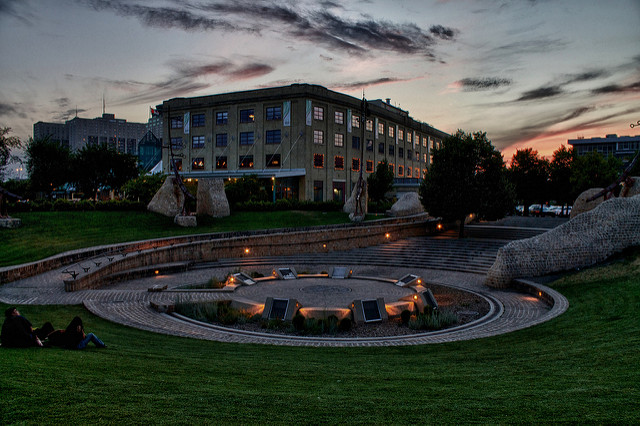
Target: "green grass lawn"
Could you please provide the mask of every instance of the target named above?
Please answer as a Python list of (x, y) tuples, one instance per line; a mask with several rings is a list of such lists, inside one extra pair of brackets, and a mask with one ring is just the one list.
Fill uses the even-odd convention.
[(505, 335), (472, 341), (422, 346), (367, 348), (298, 348), (255, 345), (227, 344), (158, 335), (113, 324), (88, 314), (82, 307), (22, 306), (20, 310), (36, 324), (49, 320), (61, 328), (75, 315), (82, 315), (87, 331), (93, 331), (110, 346), (105, 350), (74, 351), (59, 349), (0, 349), (0, 423), (216, 423), (359, 423), (396, 424), (437, 423), (594, 422), (636, 424), (640, 421), (640, 260), (636, 251), (631, 259), (566, 277), (551, 285), (570, 300), (569, 311), (547, 323)]
[(0, 267), (24, 263), (37, 260), (69, 250), (99, 245), (154, 238), (192, 234), (272, 228), (298, 227), (344, 223), (349, 223), (348, 214), (339, 212), (295, 211), (260, 212), (237, 212), (228, 217), (217, 219), (209, 217), (198, 217), (198, 226), (194, 228), (185, 228), (175, 225), (172, 218), (146, 212), (116, 212), (92, 211), (90, 212), (44, 212), (16, 213), (11, 216), (22, 219), (22, 227), (15, 229), (0, 229)]

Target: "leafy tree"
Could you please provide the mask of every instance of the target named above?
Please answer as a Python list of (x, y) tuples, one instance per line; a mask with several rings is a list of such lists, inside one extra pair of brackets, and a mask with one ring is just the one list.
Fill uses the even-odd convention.
[(106, 144), (100, 145), (85, 145), (74, 157), (74, 180), (77, 184), (80, 190), (86, 194), (90, 194), (97, 199), (97, 191), (102, 188), (117, 189), (121, 187), (128, 181), (138, 176), (137, 161), (136, 157), (129, 154), (124, 154), (108, 148)]
[(262, 185), (256, 175), (248, 175), (230, 182), (225, 187), (225, 192), (227, 196), (229, 204), (232, 206), (239, 203), (249, 201), (267, 201), (269, 198), (263, 183)]
[(551, 197), (563, 206), (572, 203), (576, 195), (570, 180), (571, 176), (571, 169), (576, 156), (573, 147), (568, 149), (563, 145), (553, 153), (553, 158), (550, 164), (550, 190)]
[(448, 221), (458, 220), (460, 223), (459, 236), (463, 238), (465, 219), (469, 214), (475, 213), (482, 219), (496, 219), (503, 216), (513, 208), (513, 191), (506, 177), (506, 170), (502, 156), (492, 145), (483, 131), (470, 134), (458, 129), (457, 133), (445, 138), (440, 147), (433, 149), (433, 162), (429, 172), (422, 181), (420, 188), (421, 199), (426, 210), (433, 216), (439, 216)]
[(124, 192), (127, 199), (137, 200), (145, 204), (148, 204), (164, 182), (167, 176), (159, 173), (160, 174), (145, 174), (133, 179), (132, 179), (125, 183), (121, 189)]
[(393, 186), (394, 174), (386, 160), (384, 160), (377, 165), (375, 172), (370, 175), (367, 179), (367, 189), (370, 200), (377, 202), (384, 201), (386, 193), (392, 190)]
[(612, 156), (604, 157), (599, 153), (595, 152), (591, 152), (585, 155), (578, 156), (572, 164), (570, 181), (574, 188), (575, 194), (579, 194), (587, 189), (598, 187), (604, 188), (617, 180), (622, 168), (622, 161)]
[(68, 148), (57, 142), (50, 140), (48, 136), (41, 139), (36, 139), (30, 138), (27, 144), (26, 150), (27, 158), (27, 170), (29, 174), (31, 187), (34, 192), (41, 192), (50, 195), (53, 190), (71, 180), (71, 154)]
[(509, 171), (510, 179), (515, 188), (517, 200), (524, 205), (524, 215), (528, 216), (529, 212), (528, 207), (533, 202), (542, 202), (548, 194), (549, 166), (549, 162), (545, 159), (539, 157), (538, 152), (529, 147), (525, 149), (519, 150), (513, 155)]
[(11, 155), (11, 150), (15, 148), (20, 148), (22, 144), (19, 138), (15, 136), (7, 136), (11, 132), (11, 128), (7, 127), (0, 127), (0, 182), (2, 182), (4, 178), (4, 170), (7, 165), (13, 157)]

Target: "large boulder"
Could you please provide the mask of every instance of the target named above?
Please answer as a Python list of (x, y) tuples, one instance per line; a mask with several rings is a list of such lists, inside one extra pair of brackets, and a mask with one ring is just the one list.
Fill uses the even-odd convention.
[(640, 194), (640, 177), (631, 177), (631, 179), (633, 183), (629, 188), (623, 188), (621, 194), (624, 194), (625, 197), (632, 197)]
[[(368, 212), (368, 190), (366, 181), (362, 180), (362, 189), (360, 197), (360, 205), (358, 208), (358, 216), (364, 217)], [(355, 213), (356, 211), (356, 200), (358, 189), (358, 185), (356, 184), (350, 196), (345, 203), (343, 210), (346, 213), (350, 213), (350, 217), (356, 217)]]
[(174, 217), (182, 212), (185, 197), (176, 181), (175, 176), (168, 176), (163, 184), (151, 200), (147, 207), (149, 211), (161, 214), (170, 217)]
[(230, 216), (230, 209), (224, 188), (223, 180), (219, 178), (214, 179), (208, 178), (200, 178), (198, 181), (197, 196), (197, 205), (196, 214), (209, 215), (217, 218), (222, 217)]
[(640, 245), (640, 194), (633, 197), (608, 199), (596, 207), (545, 233), (531, 238), (511, 242), (499, 250), (495, 262), (488, 272), (485, 284), (492, 287), (508, 287), (512, 280), (517, 278), (538, 276), (593, 265), (628, 247)]
[(605, 188), (592, 188), (587, 190), (586, 190), (579, 195), (573, 204), (572, 210), (570, 214), (570, 218), (573, 218), (585, 212), (589, 211), (593, 209), (599, 205), (604, 201), (604, 196), (600, 197), (592, 201), (586, 201), (590, 198), (596, 195), (601, 192)]
[(395, 217), (406, 216), (418, 214), (425, 212), (424, 208), (421, 202), (419, 194), (415, 192), (407, 192), (402, 194), (398, 199), (393, 205), (390, 210), (387, 211), (387, 215)]

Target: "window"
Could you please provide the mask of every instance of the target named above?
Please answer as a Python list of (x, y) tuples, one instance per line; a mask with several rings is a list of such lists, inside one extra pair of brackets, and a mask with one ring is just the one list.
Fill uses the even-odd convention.
[(420, 154), (417, 150), (415, 153), (415, 161), (419, 161), (420, 159)]
[(216, 159), (216, 169), (227, 169), (227, 157), (225, 156), (217, 156)]
[(221, 134), (216, 134), (216, 147), (226, 147), (228, 144), (228, 135), (225, 133)]
[(369, 131), (373, 131), (373, 121), (371, 120), (366, 120), (366, 130)]
[(337, 170), (344, 170), (344, 157), (340, 156), (335, 156), (334, 159), (334, 168)]
[(407, 142), (411, 143), (412, 141), (412, 134), (411, 132), (407, 132)]
[(217, 112), (216, 115), (216, 124), (228, 124), (228, 112), (226, 111), (222, 111), (224, 112)]
[(398, 176), (403, 176), (404, 174), (404, 170), (403, 166), (398, 166)]
[(394, 170), (394, 164), (392, 163), (390, 164), (389, 165), (389, 169), (393, 174)]
[(342, 134), (336, 133), (334, 136), (334, 145), (338, 147), (340, 147), (344, 146), (344, 135)]
[(277, 129), (279, 130), (267, 130), (266, 133), (265, 143), (268, 144), (280, 144), (281, 142), (281, 130)]
[(404, 149), (401, 147), (399, 147), (398, 150), (398, 154), (399, 158), (402, 158), (404, 154)]
[(322, 107), (314, 107), (313, 110), (313, 116), (314, 120), (317, 120), (322, 121), (324, 118), (324, 108)]
[(254, 132), (240, 132), (240, 145), (253, 145), (254, 143)]
[(360, 148), (360, 137), (354, 136), (352, 138), (352, 148), (355, 149), (359, 150)]
[(334, 201), (340, 202), (344, 202), (345, 200), (345, 182), (333, 182), (333, 197)]
[(352, 158), (352, 165), (351, 167), (352, 171), (357, 172), (361, 171), (360, 170), (360, 159), (356, 158)]
[(411, 160), (413, 159), (412, 150), (407, 150), (407, 159)]
[(321, 181), (314, 181), (314, 189), (313, 187), (314, 195), (314, 201), (317, 202), (322, 202), (323, 200), (323, 191), (324, 193), (323, 186), (323, 181), (319, 180)]
[(405, 139), (404, 138), (404, 131), (401, 129), (399, 129), (398, 132), (398, 138), (401, 140)]
[(240, 110), (240, 123), (251, 123), (255, 121), (255, 118), (254, 109), (247, 109), (245, 110)]
[(182, 137), (172, 137), (171, 140), (171, 148), (179, 150), (183, 148), (183, 144)]
[(415, 168), (414, 172), (414, 176), (415, 178), (419, 178), (420, 176), (420, 170), (419, 168)]
[(394, 156), (395, 154), (395, 146), (391, 144), (388, 146), (389, 150), (388, 149), (389, 153), (390, 156)]
[(277, 106), (275, 107), (267, 107), (266, 110), (266, 119), (267, 121), (280, 120), (282, 119), (282, 108), (281, 106)]
[(243, 155), (245, 156), (240, 156), (239, 161), (239, 168), (254, 168), (253, 155)]
[(366, 146), (366, 150), (372, 152), (373, 150), (373, 140), (369, 139), (368, 138)]
[(204, 127), (205, 125), (205, 115), (203, 114), (195, 114), (193, 115), (192, 116), (192, 127)]
[(380, 135), (384, 135), (384, 124), (382, 123), (378, 123), (378, 132)]
[(378, 151), (380, 154), (384, 154), (385, 150), (385, 144), (383, 143), (379, 143)]
[(344, 124), (344, 112), (339, 111), (335, 111), (334, 116), (335, 114), (335, 123), (338, 124)]
[(323, 168), (324, 166), (324, 155), (322, 154), (314, 154), (314, 168)]
[(425, 147), (426, 149), (427, 145), (427, 139), (426, 137), (422, 137), (422, 143), (423, 147)]
[(412, 175), (412, 169), (411, 167), (407, 167), (406, 171), (406, 175), (407, 177), (411, 177)]
[(323, 131), (321, 130), (314, 130), (313, 135), (313, 140), (314, 144), (322, 144), (324, 143), (323, 138)]
[(371, 160), (366, 160), (366, 172), (371, 173), (373, 172), (373, 161)]
[(360, 126), (360, 120), (358, 116), (354, 115), (352, 117), (352, 127), (355, 128), (359, 128)]
[(194, 158), (192, 162), (192, 170), (204, 170), (204, 158), (202, 157), (196, 157), (198, 158)]
[(428, 157), (427, 153), (424, 153), (423, 156), (423, 162), (427, 163)]
[(126, 146), (126, 139), (124, 138), (118, 138), (118, 149), (116, 149), (120, 152), (125, 152)]
[(278, 152), (278, 154), (267, 154), (266, 157), (266, 162), (265, 160), (266, 167), (280, 167), (281, 163), (281, 156)]
[(389, 126), (388, 129), (388, 136), (392, 138), (394, 137), (394, 132), (395, 128), (393, 126)]
[[(178, 170), (176, 171), (182, 171), (182, 160), (180, 159), (176, 159), (178, 160), (174, 160), (173, 164), (176, 166), (174, 167)], [(173, 170), (173, 165), (171, 167), (171, 170)]]
[(179, 117), (172, 117), (171, 120), (171, 127), (172, 129), (183, 128), (183, 117), (181, 116)]
[(205, 136), (193, 136), (192, 139), (192, 148), (195, 149), (199, 149), (204, 148), (205, 142)]

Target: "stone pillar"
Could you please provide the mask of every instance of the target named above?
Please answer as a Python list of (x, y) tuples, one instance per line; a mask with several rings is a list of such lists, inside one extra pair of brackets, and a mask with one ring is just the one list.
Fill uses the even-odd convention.
[(217, 218), (222, 217), (230, 216), (230, 209), (224, 188), (224, 184), (222, 179), (218, 178), (213, 179), (209, 178), (200, 178), (198, 181), (197, 196), (197, 205), (196, 214), (209, 215)]
[(177, 183), (174, 176), (168, 176), (162, 186), (154, 196), (146, 208), (152, 212), (161, 214), (171, 218), (182, 213), (182, 208), (184, 204), (185, 197)]

